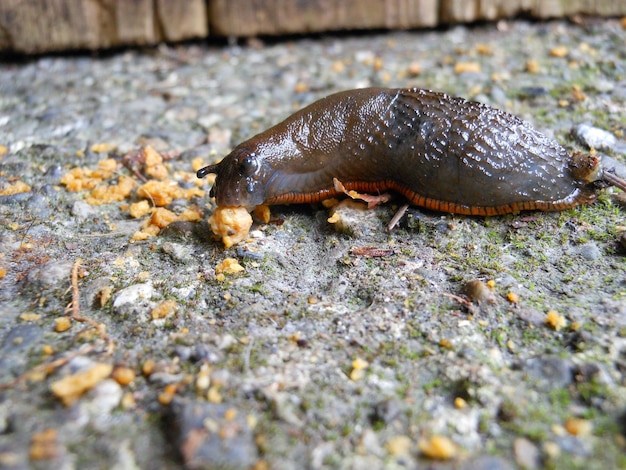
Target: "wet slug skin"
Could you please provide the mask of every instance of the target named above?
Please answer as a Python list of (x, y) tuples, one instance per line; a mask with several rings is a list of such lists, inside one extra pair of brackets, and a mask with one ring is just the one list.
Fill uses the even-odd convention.
[(340, 92), (319, 100), (295, 113), (282, 122), (240, 144), (219, 163), (198, 170), (198, 178), (213, 172), (217, 176), (211, 192), (219, 206), (241, 206), (249, 210), (260, 204), (283, 204), (316, 202), (339, 194), (332, 179), (341, 181), (345, 189), (374, 194), (389, 190), (401, 193), (414, 205), (443, 212), (487, 216), (529, 210), (560, 210), (594, 201), (598, 188), (597, 180), (606, 180), (599, 159), (581, 155), (573, 156), (562, 146), (517, 117), (486, 105), (423, 89), (367, 88)]

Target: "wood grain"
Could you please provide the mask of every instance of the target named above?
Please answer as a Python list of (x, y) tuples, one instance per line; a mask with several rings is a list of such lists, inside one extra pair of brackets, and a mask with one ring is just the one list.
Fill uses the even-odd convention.
[(208, 37), (210, 24), (212, 35), (231, 37), (250, 37), (261, 35), (303, 34), (326, 31), (425, 28), (445, 24), (495, 20), (520, 16), (542, 19), (564, 17), (575, 15), (618, 16), (626, 15), (626, 2), (610, 0), (341, 0), (165, 0), (1, 0), (0, 5), (0, 50), (27, 54), (71, 50), (90, 50), (124, 46), (147, 45)]

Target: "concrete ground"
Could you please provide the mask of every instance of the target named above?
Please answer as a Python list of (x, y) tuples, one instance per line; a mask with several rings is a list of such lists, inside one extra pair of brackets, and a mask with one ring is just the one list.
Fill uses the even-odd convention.
[[(626, 468), (626, 286), (624, 280), (624, 208), (617, 190), (605, 189), (594, 204), (552, 213), (533, 212), (486, 218), (447, 215), (413, 208), (392, 234), (384, 227), (403, 200), (399, 197), (370, 211), (356, 210), (345, 234), (327, 222), (329, 211), (321, 205), (273, 206), (269, 223), (255, 222), (249, 240), (228, 249), (211, 237), (206, 220), (216, 205), (208, 197), (209, 182), (195, 179), (194, 170), (227, 154), (229, 149), (315, 100), (338, 90), (369, 86), (429, 88), (484, 102), (522, 117), (572, 151), (587, 149), (570, 131), (585, 122), (600, 132), (602, 151), (623, 162), (626, 119), (626, 28), (615, 19), (586, 19), (577, 24), (510, 22), (426, 31), (308, 37), (237, 44), (193, 44), (108, 54), (14, 60), (0, 65), (0, 464), (5, 468), (209, 468), (530, 468)], [(140, 188), (149, 180), (166, 181), (153, 192)]]

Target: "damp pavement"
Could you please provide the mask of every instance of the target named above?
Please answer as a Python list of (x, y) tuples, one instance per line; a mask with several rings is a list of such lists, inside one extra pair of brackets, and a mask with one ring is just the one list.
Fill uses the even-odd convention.
[[(623, 162), (626, 125), (626, 29), (619, 20), (578, 18), (576, 22), (531, 23), (516, 21), (447, 29), (171, 46), (94, 55), (54, 56), (5, 60), (0, 66), (0, 460), (2, 468), (299, 468), (617, 468), (626, 466), (626, 299), (623, 201), (616, 190), (606, 189), (595, 204), (556, 213), (526, 213), (488, 218), (453, 216), (413, 208), (391, 234), (384, 228), (402, 201), (399, 197), (370, 211), (354, 210), (341, 233), (328, 221), (329, 211), (321, 205), (272, 207), (269, 223), (255, 222), (248, 241), (228, 249), (211, 237), (206, 220), (215, 206), (208, 196), (209, 183), (192, 178), (197, 164), (215, 162), (239, 142), (281, 120), (299, 108), (334, 91), (367, 86), (421, 86), (484, 102), (522, 117), (573, 151), (586, 151), (589, 144)], [(147, 176), (141, 150), (148, 146), (163, 158), (164, 171), (175, 187), (205, 191), (174, 197), (162, 207), (179, 218), (144, 240), (132, 238), (149, 224), (152, 214), (130, 216)], [(70, 192), (65, 175), (74, 170), (95, 178), (106, 194), (124, 180), (133, 188), (113, 202), (94, 201), (93, 188)], [(215, 273), (228, 257), (242, 269)], [(201, 216), (181, 220), (184, 212)]]

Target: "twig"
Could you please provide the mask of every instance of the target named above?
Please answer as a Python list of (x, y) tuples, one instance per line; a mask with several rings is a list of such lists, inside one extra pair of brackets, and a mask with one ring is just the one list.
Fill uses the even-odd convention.
[[(95, 328), (99, 335), (107, 344), (105, 354), (108, 356), (114, 352), (115, 345), (112, 339), (104, 330), (103, 325), (99, 324), (94, 320), (80, 315), (80, 294), (78, 284), (78, 272), (82, 259), (78, 258), (75, 262), (72, 269), (71, 276), (72, 301), (66, 309), (66, 313), (71, 313), (70, 318), (78, 322), (87, 323), (89, 327), (80, 331), (77, 335), (79, 335), (91, 328)], [(29, 377), (43, 372), (47, 375), (56, 369), (64, 365), (76, 357), (87, 354), (95, 350), (97, 346), (96, 344), (90, 344), (64, 357), (58, 358), (50, 362), (40, 364), (32, 368), (19, 376), (9, 383), (0, 384), (0, 390), (6, 390), (14, 387)]]
[(246, 374), (249, 373), (250, 369), (250, 362), (251, 352), (253, 347), (254, 341), (254, 335), (251, 339), (244, 352), (244, 359), (243, 368), (242, 372)]
[(444, 296), (458, 303), (462, 306), (465, 307), (470, 314), (473, 315), (477, 314), (479, 309), (468, 299), (464, 297), (449, 293), (443, 293)]
[(143, 158), (145, 161), (145, 156), (143, 156), (143, 149), (137, 149), (130, 151), (121, 157), (120, 161), (124, 167), (125, 167), (143, 183), (146, 183), (148, 180), (137, 168), (135, 164)]
[(80, 316), (80, 299), (78, 283), (78, 270), (83, 260), (79, 257), (73, 265), (71, 276), (72, 296), (72, 301), (66, 310), (71, 312), (70, 318), (78, 322), (86, 323), (95, 329), (101, 337), (107, 344), (106, 355), (110, 355), (113, 353), (115, 345), (112, 339), (104, 330), (103, 325), (88, 317)]
[(78, 269), (83, 260), (79, 257), (75, 262), (73, 266), (71, 274), (72, 296), (72, 318), (76, 319), (79, 315), (80, 305), (79, 306), (80, 300), (78, 284)]
[(387, 227), (387, 231), (391, 232), (399, 222), (400, 220), (404, 215), (408, 209), (409, 208), (409, 204), (403, 204), (405, 205), (401, 206), (392, 218), (389, 223)]

